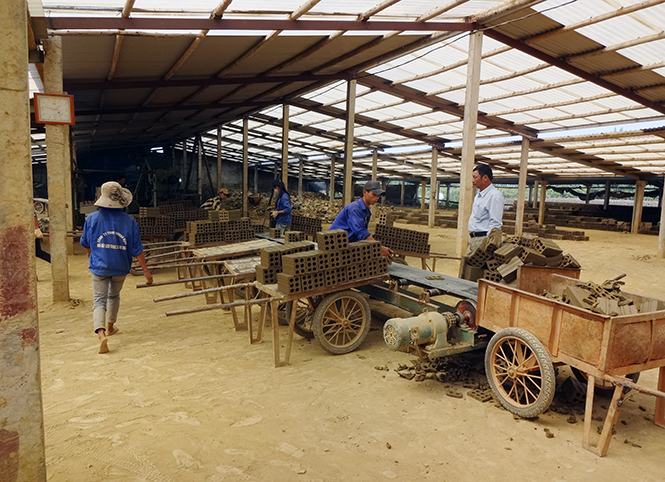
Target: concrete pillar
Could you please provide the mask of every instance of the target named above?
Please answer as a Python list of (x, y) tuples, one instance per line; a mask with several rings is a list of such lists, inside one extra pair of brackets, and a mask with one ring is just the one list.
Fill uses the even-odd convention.
[(642, 217), (643, 206), (644, 192), (647, 181), (636, 181), (635, 196), (632, 221), (631, 226), (631, 234), (637, 234), (638, 230)]
[(424, 212), (426, 203), (425, 201), (426, 191), (427, 182), (423, 180), (421, 180), (421, 191), (420, 208), (421, 212)]
[[(438, 197), (439, 191), (437, 183), (438, 163), (438, 150), (433, 147), (432, 152), (430, 186), (430, 191), (428, 223), (428, 227), (434, 227), (436, 210), (438, 202)], [(423, 197), (424, 195), (424, 186), (423, 188)]]
[(352, 178), (353, 156), (354, 134), (356, 95), (356, 85), (357, 81), (355, 79), (347, 81), (346, 123), (345, 134), (345, 159), (344, 182), (343, 207), (351, 202), (353, 197), (353, 183)]
[[(67, 220), (67, 205), (71, 203), (71, 189), (68, 193), (66, 177), (71, 177), (71, 164), (67, 142), (69, 131), (69, 125), (46, 125), (47, 163), (49, 206), (50, 252), (52, 260), (51, 264), (53, 293), (53, 301), (69, 301), (69, 282), (67, 252), (67, 232), (69, 228)], [(62, 63), (62, 37), (50, 37), (44, 41), (45, 54), (44, 69), (44, 85), (45, 93), (63, 94)]]
[(472, 175), (475, 159), (475, 144), (478, 109), (479, 87), (482, 49), (482, 30), (471, 33), (469, 41), (469, 56), (467, 68), (467, 77), (464, 108), (463, 143), (460, 176), (460, 187), (456, 249), (457, 256), (465, 255), (468, 245), (468, 223), (471, 213), (474, 194), (473, 195)]
[(401, 183), (400, 188), (401, 186), (400, 197), (400, 206), (402, 207), (404, 206), (405, 190), (405, 180), (402, 180)]
[(282, 167), (281, 178), (288, 191), (288, 161), (289, 153), (288, 149), (289, 135), (289, 104), (283, 104), (282, 109)]
[[(378, 150), (374, 148), (373, 152), (372, 163), (371, 180), (377, 180), (378, 168)], [(376, 205), (372, 205), (370, 209), (373, 216), (376, 212)], [(385, 194), (381, 199), (382, 204), (385, 198)]]
[(538, 224), (544, 224), (544, 223), (546, 196), (547, 181), (540, 181), (540, 196), (539, 211)]
[(330, 201), (334, 201), (335, 197), (335, 170), (336, 156), (332, 154), (331, 159), (331, 165), (330, 186)]
[(40, 381), (40, 366), (33, 216), (29, 94), (28, 78), (27, 10), (25, 0), (3, 0), (0, 4), (0, 58), (2, 62), (0, 73), (0, 143), (2, 150), (0, 158), (0, 271), (0, 408), (0, 480), (15, 482), (46, 482), (43, 415)]
[(604, 202), (604, 209), (606, 212), (609, 208), (610, 196), (610, 188), (611, 186), (610, 181), (606, 181), (605, 185)]
[(248, 119), (246, 116), (243, 120), (243, 173), (242, 177), (243, 181), (242, 188), (242, 194), (243, 198), (242, 205), (242, 216), (247, 218), (248, 214), (248, 133), (249, 129), (248, 124)]
[(217, 192), (222, 188), (222, 158), (221, 154), (222, 146), (222, 127), (218, 125), (217, 130)]
[(298, 198), (301, 204), (303, 201), (303, 174), (304, 162), (303, 158), (300, 158), (299, 161), (298, 187)]
[(518, 186), (517, 206), (516, 210), (515, 231), (515, 236), (521, 236), (523, 233), (523, 225), (525, 206), (525, 198), (527, 175), (528, 158), (530, 143), (529, 139), (523, 136), (522, 141), (520, 163), (520, 168)]

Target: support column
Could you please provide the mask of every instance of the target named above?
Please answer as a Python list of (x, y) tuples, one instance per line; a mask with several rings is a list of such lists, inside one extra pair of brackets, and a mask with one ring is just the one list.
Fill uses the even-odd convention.
[[(66, 144), (66, 151), (68, 155), (68, 162), (69, 166), (65, 180), (66, 184), (65, 189), (65, 195), (68, 201), (65, 207), (66, 208), (67, 230), (75, 230), (74, 221), (74, 214), (75, 200), (74, 193), (72, 189), (72, 177), (73, 165), (72, 160), (76, 158), (73, 154), (73, 146), (71, 129), (67, 129)], [(68, 255), (74, 255), (74, 236), (66, 236), (66, 247)]]
[(243, 198), (242, 203), (242, 216), (247, 218), (248, 214), (248, 133), (249, 129), (248, 124), (248, 119), (246, 116), (243, 120), (243, 153), (242, 194)]
[(585, 204), (588, 205), (590, 201), (590, 197), (592, 184), (588, 183), (590, 184), (587, 184), (586, 189)]
[(334, 201), (335, 197), (335, 170), (336, 156), (332, 154), (331, 159), (331, 165), (330, 186), (330, 202)]
[(528, 186), (529, 191), (528, 200), (531, 206), (533, 206), (533, 196), (534, 186), (530, 184)]
[(304, 161), (302, 157), (299, 160), (299, 164), (298, 185), (298, 198), (300, 203), (304, 202), (303, 201), (303, 175)]
[(458, 223), (456, 245), (456, 252), (458, 256), (465, 255), (468, 245), (468, 223), (471, 213), (474, 194), (473, 195), (472, 175), (475, 159), (475, 142), (477, 125), (479, 89), (482, 47), (482, 30), (471, 33), (469, 41), (469, 55), (467, 67), (467, 76), (464, 109), (463, 143), (460, 176), (459, 205), (458, 212)]
[[(658, 246), (658, 256), (665, 259), (665, 203), (662, 203), (661, 208), (660, 225), (659, 229)], [(665, 185), (665, 176), (664, 179), (664, 187)], [(665, 190), (664, 193), (665, 196)]]
[(405, 180), (402, 180), (401, 183), (400, 202), (400, 206), (403, 207), (404, 207), (405, 189)]
[(198, 135), (196, 139), (197, 143), (197, 152), (198, 156), (197, 173), (197, 191), (199, 199), (199, 204), (203, 204), (203, 178), (202, 173), (203, 167), (202, 144), (201, 137)]
[(259, 175), (258, 164), (254, 164), (254, 175), (253, 190), (253, 194), (256, 195), (258, 194), (258, 179)]
[(522, 140), (518, 189), (517, 203), (515, 225), (515, 236), (522, 236), (523, 232), (523, 225), (525, 206), (525, 199), (527, 175), (528, 158), (530, 143), (529, 139), (523, 136)]
[(25, 0), (3, 0), (0, 9), (0, 30), (2, 37), (0, 44), (0, 58), (3, 64), (0, 73), (0, 142), (3, 151), (0, 160), (0, 267), (0, 373), (0, 480), (16, 482), (46, 482), (43, 415), (40, 381), (40, 357), (38, 331), (38, 318), (33, 215), (29, 93), (28, 88), (28, 24)]
[(222, 159), (221, 155), (222, 145), (222, 127), (218, 125), (217, 130), (217, 189), (218, 193), (222, 186)]
[[(434, 227), (436, 210), (438, 202), (438, 197), (439, 191), (437, 183), (438, 165), (438, 150), (433, 147), (432, 152), (431, 166), (430, 189), (429, 210), (428, 223), (428, 227)], [(424, 187), (423, 189), (423, 197), (424, 195)]]
[(282, 169), (281, 176), (282, 180), (288, 191), (288, 160), (289, 154), (288, 150), (289, 136), (289, 104), (283, 104), (282, 113)]
[[(180, 177), (180, 188), (186, 191), (188, 187), (186, 183), (187, 182), (182, 180), (188, 180), (187, 173), (186, 175), (187, 169), (187, 139), (183, 139), (182, 144), (182, 163)], [(183, 186), (183, 181), (185, 184)]]
[(384, 205), (385, 205), (386, 200), (387, 196), (387, 185), (388, 183), (386, 179), (383, 179), (382, 182), (382, 188), (385, 192), (386, 190), (386, 195), (382, 196), (381, 199), (381, 204)]
[(446, 199), (445, 206), (447, 210), (449, 208), (450, 196), (450, 183), (447, 183), (446, 186)]
[[(373, 152), (372, 163), (371, 180), (377, 180), (378, 168), (378, 149), (374, 149)], [(376, 205), (372, 205), (370, 209), (373, 216), (376, 212)], [(381, 199), (382, 203), (385, 198), (384, 194)]]
[[(67, 231), (70, 229), (67, 222), (67, 206), (71, 201), (71, 190), (66, 192), (67, 183), (66, 178), (71, 176), (71, 163), (67, 143), (69, 132), (69, 125), (46, 125), (47, 163), (49, 210), (50, 245), (53, 297), (53, 301), (69, 301), (69, 282), (67, 254)], [(63, 94), (62, 61), (62, 37), (50, 37), (44, 41), (45, 52), (44, 71), (44, 85), (45, 93)]]
[(631, 234), (637, 234), (642, 217), (644, 194), (645, 187), (647, 182), (645, 181), (636, 181), (635, 193), (635, 197), (631, 227)]
[(610, 198), (610, 190), (611, 184), (610, 186), (610, 181), (606, 181), (605, 185), (604, 202), (604, 208), (603, 208), (606, 212), (609, 208)]
[(355, 113), (356, 95), (356, 85), (357, 81), (355, 79), (347, 81), (346, 123), (345, 136), (345, 159), (344, 182), (343, 207), (352, 202), (353, 192), (353, 182), (352, 178), (353, 156), (354, 134)]
[(426, 188), (427, 182), (423, 180), (421, 180), (421, 197), (420, 208), (421, 212), (424, 212), (426, 203), (425, 200), (426, 192)]
[(546, 195), (547, 181), (540, 181), (540, 195), (539, 212), (538, 223), (542, 225), (544, 222), (545, 211)]
[(536, 181), (535, 183), (534, 181), (533, 197), (532, 204), (532, 208), (536, 208), (538, 205), (539, 197), (540, 181)]

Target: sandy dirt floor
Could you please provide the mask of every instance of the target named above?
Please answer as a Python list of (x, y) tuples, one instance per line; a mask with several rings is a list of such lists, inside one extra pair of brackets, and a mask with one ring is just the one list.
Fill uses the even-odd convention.
[[(518, 419), (492, 402), (482, 403), (469, 397), (462, 385), (457, 387), (464, 398), (446, 396), (447, 386), (433, 379), (420, 382), (400, 378), (394, 369), (411, 361), (412, 356), (386, 348), (378, 322), (358, 351), (337, 357), (326, 353), (316, 342), (295, 337), (290, 367), (274, 368), (270, 331), (261, 344), (250, 345), (247, 332), (235, 332), (230, 314), (220, 310), (166, 318), (164, 312), (203, 305), (201, 296), (173, 302), (153, 303), (153, 297), (186, 292), (182, 286), (135, 289), (144, 278), (128, 276), (123, 293), (117, 334), (109, 338), (110, 354), (97, 355), (98, 344), (91, 322), (92, 287), (86, 257), (80, 247), (70, 261), (70, 290), (75, 303), (52, 303), (50, 265), (37, 259), (44, 408), (48, 481), (54, 482), (331, 481), (376, 481), (398, 479), (404, 481), (662, 481), (665, 470), (665, 430), (653, 424), (655, 398), (635, 393), (623, 406), (607, 458), (600, 458), (582, 448), (582, 417), (569, 424), (568, 416), (549, 411), (532, 421)], [(560, 241), (560, 245), (583, 264), (582, 279), (599, 282), (627, 272), (625, 290), (665, 300), (665, 260), (656, 258), (657, 237), (588, 231), (590, 242)], [(432, 229), (432, 251), (454, 253), (455, 229)], [(457, 275), (458, 262), (444, 259), (437, 267), (442, 274)], [(643, 372), (640, 382), (655, 389), (657, 372)], [(596, 398), (594, 417), (604, 415), (608, 400)], [(156, 282), (175, 278), (174, 272), (159, 271), (155, 276)], [(558, 384), (570, 374), (566, 367), (559, 371)]]

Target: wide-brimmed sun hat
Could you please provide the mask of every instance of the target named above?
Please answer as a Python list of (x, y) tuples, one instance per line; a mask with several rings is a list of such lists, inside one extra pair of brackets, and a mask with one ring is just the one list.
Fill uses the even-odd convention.
[(101, 188), (101, 196), (95, 203), (96, 206), (107, 208), (117, 208), (121, 209), (127, 207), (132, 201), (133, 197), (131, 191), (122, 187), (118, 182), (111, 181), (103, 184)]

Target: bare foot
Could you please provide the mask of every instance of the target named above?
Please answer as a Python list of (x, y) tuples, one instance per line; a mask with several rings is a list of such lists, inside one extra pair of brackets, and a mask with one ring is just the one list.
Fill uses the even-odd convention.
[(114, 325), (114, 323), (107, 323), (107, 327), (106, 334), (108, 336), (110, 336), (117, 333), (119, 331)]

